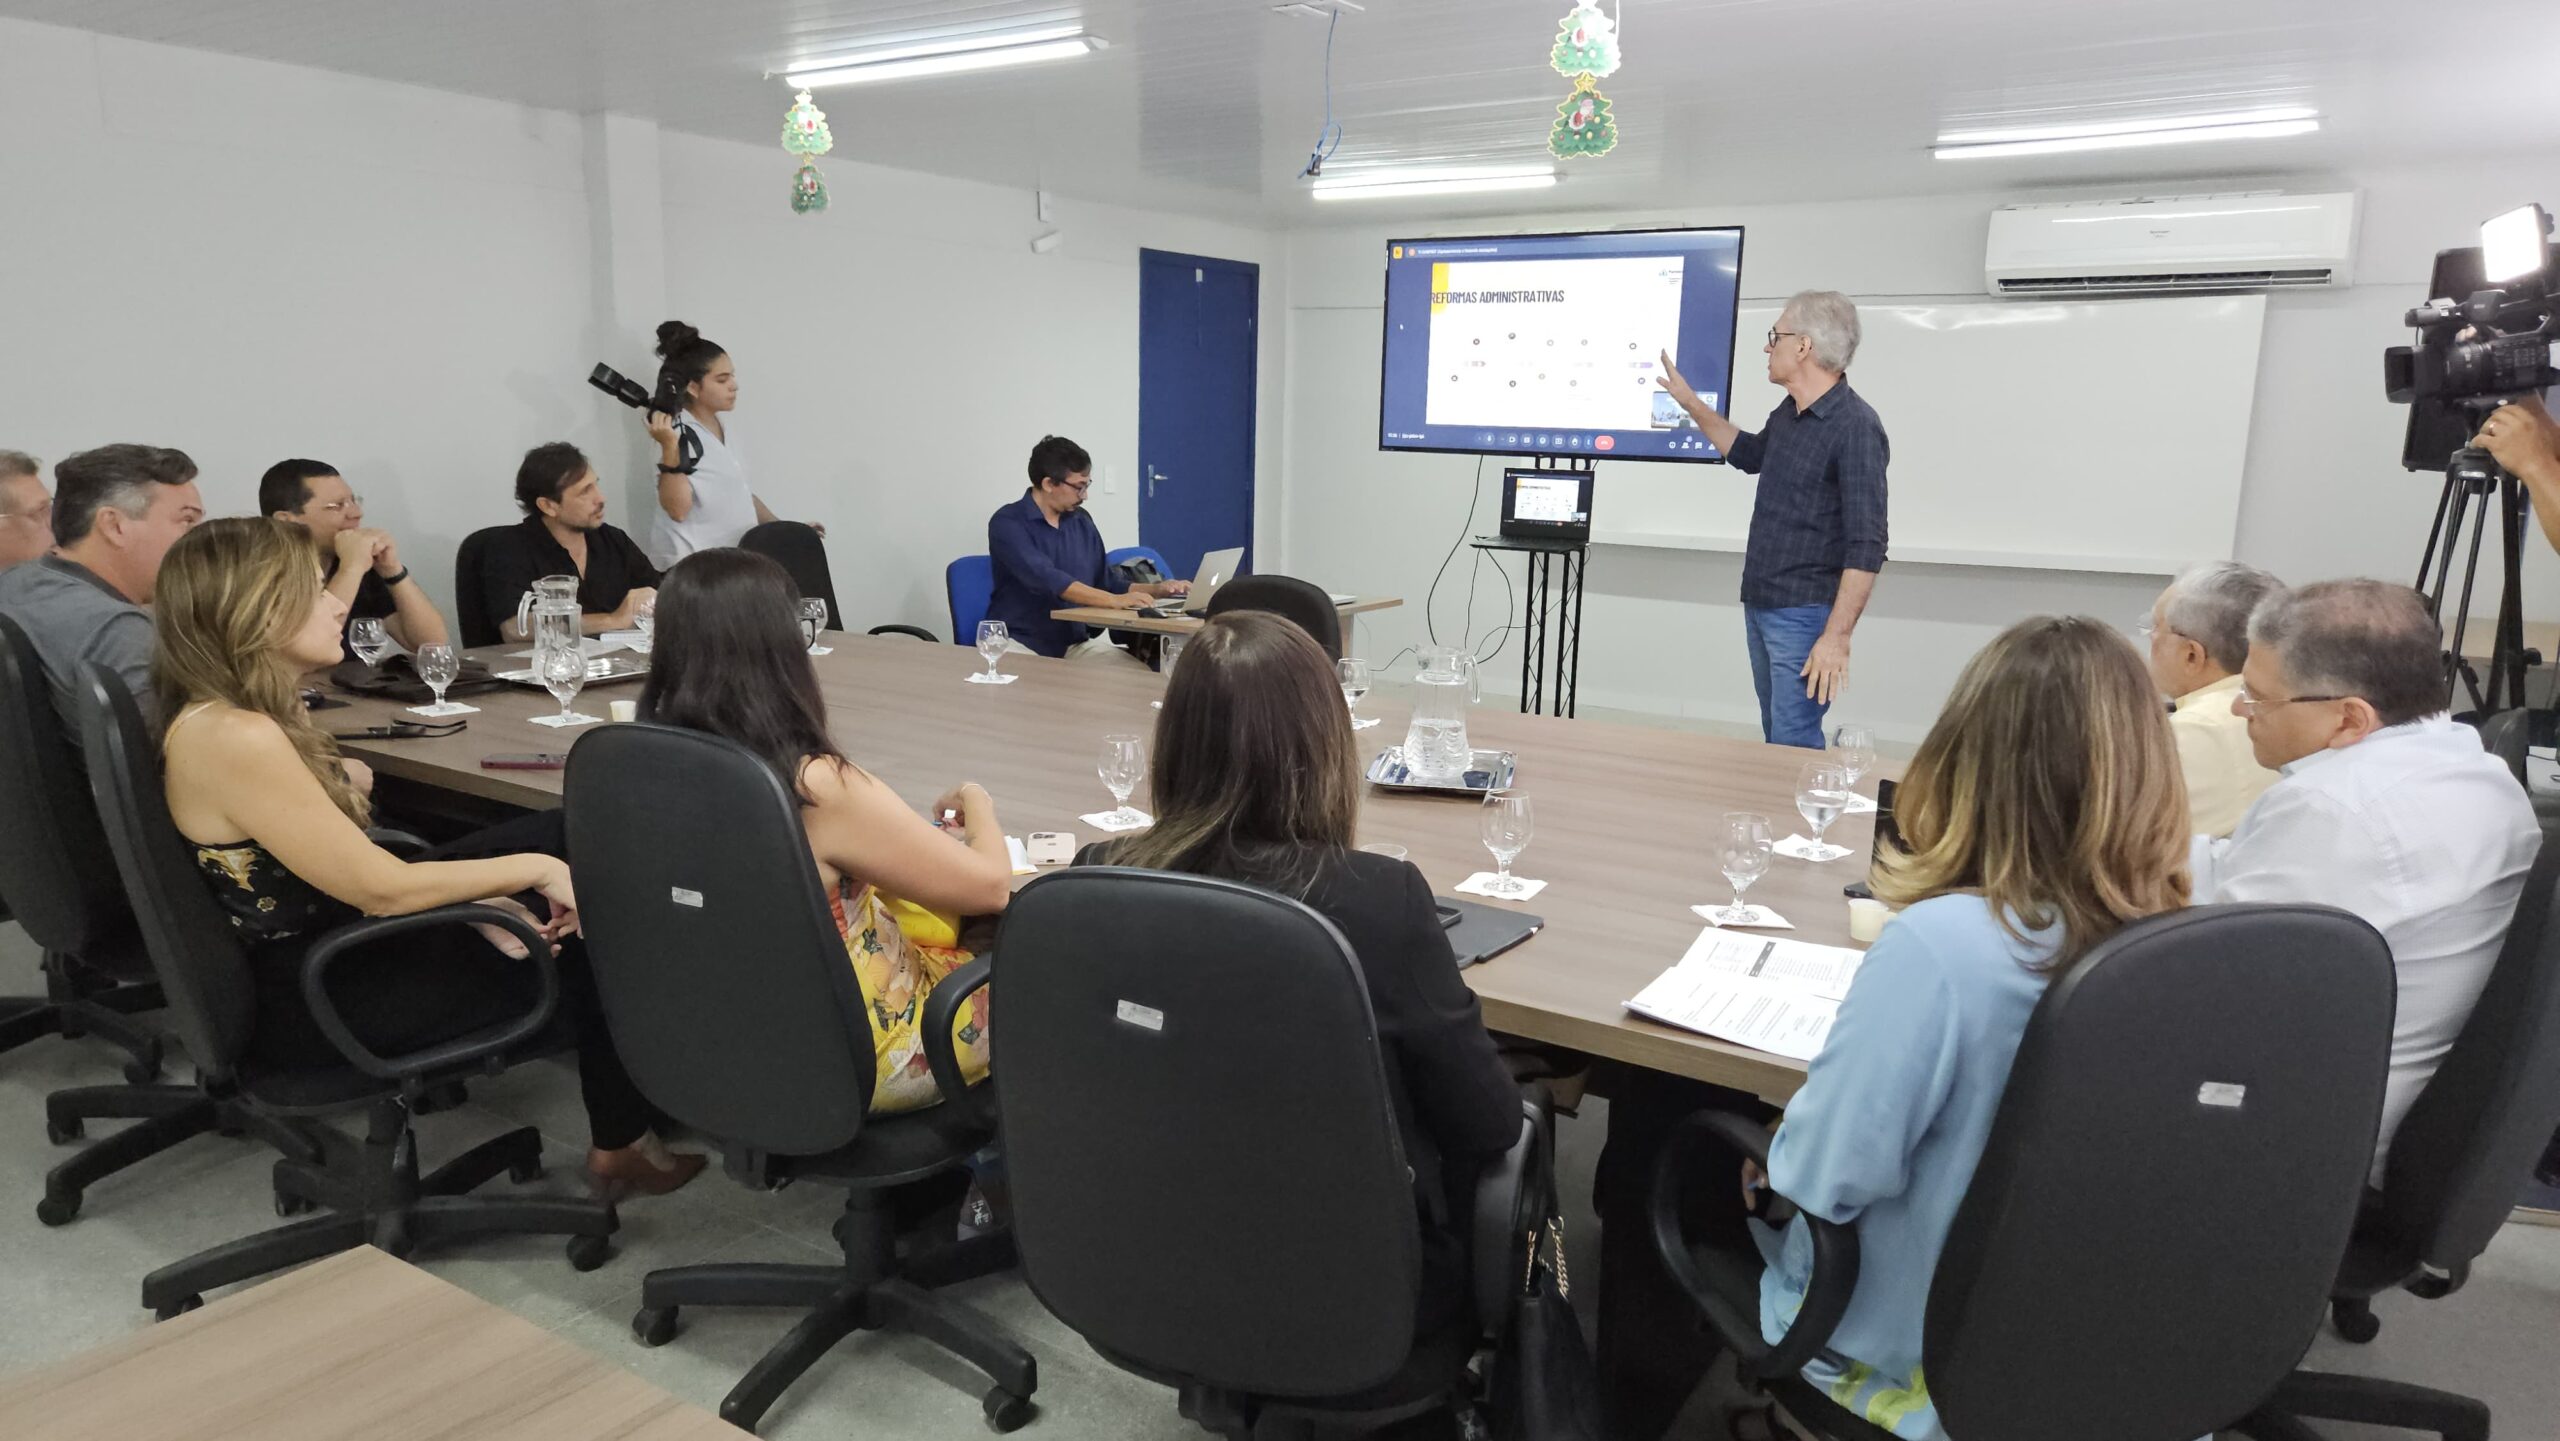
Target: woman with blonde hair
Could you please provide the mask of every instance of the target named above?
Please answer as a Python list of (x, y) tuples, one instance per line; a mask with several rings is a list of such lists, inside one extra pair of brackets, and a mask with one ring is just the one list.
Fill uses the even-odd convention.
[[(1767, 1185), (1813, 1217), (1859, 1223), (1862, 1262), (1854, 1295), (1823, 1356), (1805, 1371), (1839, 1403), (1901, 1438), (1943, 1437), (1921, 1373), (1922, 1319), (1940, 1250), (1981, 1155), (2023, 1032), (2049, 981), (2127, 923), (2187, 904), (2187, 807), (2172, 739), (2142, 658), (2110, 627), (2086, 618), (2032, 618), (2004, 632), (1970, 662), (1895, 794), (1904, 849), (1881, 859), (1875, 892), (1902, 909), (1870, 950), (1771, 1146)], [(1773, 1341), (1801, 1306), (1812, 1266), (1809, 1230), (1800, 1220), (1781, 1233), (1754, 1228), (1770, 1263), (1762, 1279), (1762, 1317)], [(1745, 1164), (1745, 1205), (1762, 1178)]]
[[(319, 936), (360, 916), (394, 916), (495, 897), (548, 910), (540, 929), (554, 943), (565, 1012), (577, 1036), (581, 1083), (594, 1139), (587, 1167), (599, 1188), (613, 1194), (669, 1192), (703, 1168), (703, 1157), (671, 1155), (650, 1132), (650, 1112), (611, 1048), (579, 942), (569, 867), (556, 853), (485, 854), (498, 834), (535, 835), (540, 825), (513, 825), (437, 852), (478, 858), (404, 861), (368, 837), (370, 772), (342, 758), (300, 700), (301, 678), (338, 661), (346, 607), (324, 588), (306, 535), (271, 518), (209, 520), (172, 547), (161, 566), (154, 608), (157, 713), (168, 718), (163, 740), (166, 803), (212, 894), (248, 950), (256, 989), (250, 1053), (280, 1066), (334, 1065), (344, 1059), (322, 1032), (299, 987), (303, 954)], [(388, 937), (352, 955), (331, 972), (329, 997), (352, 1031), (379, 1054), (404, 1053), (505, 1023), (529, 1010), (539, 991), (531, 970), (473, 928), (446, 925)]]

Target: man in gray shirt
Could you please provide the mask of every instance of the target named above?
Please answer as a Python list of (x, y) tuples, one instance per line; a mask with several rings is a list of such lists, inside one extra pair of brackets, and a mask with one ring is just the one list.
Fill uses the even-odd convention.
[(51, 498), (43, 484), (40, 462), (20, 451), (0, 449), (0, 571), (40, 557), (52, 547), (51, 523)]
[(56, 465), (52, 553), (0, 572), (0, 611), (27, 633), (41, 657), (66, 720), (80, 664), (102, 664), (122, 677), (149, 711), (153, 629), (144, 607), (152, 597), (161, 560), (172, 544), (204, 516), (194, 463), (180, 450), (119, 443), (72, 455)]

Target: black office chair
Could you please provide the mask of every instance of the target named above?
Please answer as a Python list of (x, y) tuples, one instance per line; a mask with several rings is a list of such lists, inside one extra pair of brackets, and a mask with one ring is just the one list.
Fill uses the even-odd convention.
[[(2388, 948), (2368, 925), (2341, 912), (2309, 906), (2216, 906), (2129, 925), (2053, 980), (2028, 1025), (1984, 1152), (1937, 1263), (1922, 1340), (1928, 1391), (1948, 1434), (1974, 1441), (2180, 1441), (2228, 1428), (2267, 1441), (2295, 1441), (2294, 1423), (2261, 1409), (2284, 1387), (2338, 1380), (2291, 1373), (2309, 1343), (2354, 1218), (2381, 1110), (2397, 991)], [(1769, 1134), (1738, 1116), (1706, 1112), (1681, 1123), (1660, 1160), (1652, 1208), (1656, 1247), (1751, 1381), (1774, 1395), (1811, 1433), (1838, 1441), (1885, 1441), (1887, 1435), (1798, 1374), (1829, 1340), (1857, 1285), (1857, 1225), (1813, 1223), (1814, 1274), (1796, 1321), (1775, 1346), (1761, 1339), (1757, 1258), (1731, 1257), (1684, 1235), (1685, 1183), (1734, 1185), (1696, 1161), (1711, 1139), (1766, 1163)]]
[(139, 1086), (158, 1076), (164, 1037), (131, 1016), (163, 1005), (113, 873), (82, 778), (81, 760), (63, 730), (51, 683), (31, 640), (14, 621), (0, 616), (0, 816), (0, 885), (9, 910), (42, 951), (45, 996), (0, 998), (0, 1052), (44, 1038), (95, 1036), (127, 1052), (126, 1078)]
[[(282, 1070), (259, 1065), (245, 1053), (254, 1017), (254, 985), (247, 959), (165, 808), (158, 761), (132, 695), (110, 672), (88, 665), (78, 694), (81, 727), (98, 814), (176, 1025), (207, 1094), (284, 1153), (273, 1173), (277, 1213), (289, 1217), (325, 1205), (334, 1211), (220, 1245), (155, 1270), (143, 1280), (142, 1302), (163, 1320), (201, 1305), (201, 1292), (368, 1243), (400, 1257), (420, 1245), (485, 1234), (565, 1234), (572, 1266), (589, 1271), (606, 1260), (617, 1219), (610, 1204), (554, 1196), (479, 1197), (466, 1194), (503, 1171), (518, 1183), (533, 1180), (541, 1170), (539, 1133), (528, 1126), (486, 1141), (421, 1177), (410, 1121), (412, 1103), (429, 1091), (564, 1046), (552, 1023), (560, 989), (549, 946), (523, 918), (488, 906), (457, 905), (341, 926), (310, 947), (301, 983), (323, 1031), (348, 1059), (346, 1065)], [(372, 940), (426, 926), (500, 924), (522, 941), (541, 980), (540, 1000), (527, 1014), (501, 1027), (402, 1056), (379, 1057), (354, 1036), (327, 997), (328, 969)], [(361, 1142), (321, 1122), (319, 1117), (364, 1111), (368, 1128)]]
[(2484, 748), (2508, 767), (2520, 784), (2528, 784), (2527, 765), (2532, 713), (2529, 709), (2518, 707), (2484, 718), (2478, 726)]
[(910, 1115), (868, 1116), (876, 1063), (870, 1017), (809, 850), (796, 798), (745, 748), (708, 734), (647, 723), (599, 729), (574, 745), (564, 781), (569, 844), (589, 949), (611, 1031), (632, 1076), (651, 1103), (719, 1148), (733, 1178), (762, 1189), (802, 1180), (846, 1188), (845, 1211), (834, 1227), (843, 1265), (709, 1264), (650, 1272), (632, 1328), (645, 1346), (672, 1339), (682, 1306), (806, 1306), (810, 1313), (742, 1378), (720, 1405), (722, 1418), (751, 1430), (787, 1387), (837, 1343), (857, 1330), (898, 1329), (930, 1340), (992, 1378), (983, 1409), (995, 1430), (1013, 1430), (1031, 1417), (1035, 1359), (977, 1311), (928, 1289), (1011, 1266), (1011, 1240), (1001, 1234), (937, 1246), (918, 1241), (901, 1257), (894, 1209), (926, 1182), (950, 1183), (993, 1134), (986, 1098), (964, 1084), (950, 1036), (960, 1005), (986, 978), (983, 959), (946, 978), (930, 995), (921, 1024), (942, 1104)]
[(1178, 1390), (1181, 1414), (1222, 1437), (1269, 1437), (1318, 1427), (1373, 1428), (1446, 1406), (1466, 1393), (1466, 1362), (1522, 1277), (1527, 1163), (1542, 1128), (1525, 1116), (1521, 1143), (1477, 1186), (1474, 1305), (1432, 1334), (1416, 1338), (1422, 1252), (1412, 1177), (1406, 1166), (1365, 983), (1356, 958), (1333, 924), (1298, 902), (1241, 884), (1175, 873), (1095, 866), (1045, 876), (1019, 891), (1006, 915), (993, 1043), (1015, 1233), (1028, 1282), (1043, 1304), (1117, 1366)]
[(740, 548), (773, 558), (789, 573), (800, 597), (824, 599), (827, 606), (826, 629), (839, 630), (843, 628), (823, 539), (812, 526), (798, 521), (778, 520), (754, 525), (739, 541)]
[(871, 636), (898, 635), (940, 645), (940, 638), (923, 628), (904, 624), (892, 623), (872, 627), (865, 633)]
[[(2470, 1265), (2506, 1222), (2521, 1185), (2560, 1123), (2560, 915), (2560, 847), (2546, 842), (2528, 877), (2503, 946), (2469, 1019), (2395, 1134), (2379, 1195), (2368, 1201), (2337, 1279), (2330, 1318), (2341, 1336), (2352, 1342), (2369, 1342), (2380, 1330), (2370, 1298), (2395, 1287), (2429, 1300), (2447, 1296), (2467, 1282)], [(2476, 1400), (2392, 1382), (2358, 1380), (2351, 1389), (2287, 1398), (2298, 1415), (2440, 1431), (2448, 1437), (2488, 1436), (2489, 1410)]]
[(489, 549), (498, 539), (516, 531), (515, 525), (480, 529), (465, 536), (456, 552), (453, 598), (461, 644), (468, 649), (501, 644), (500, 622), (512, 616), (493, 616), (487, 608), (485, 588)]
[(1339, 660), (1342, 654), (1342, 623), (1340, 613), (1327, 591), (1303, 580), (1283, 575), (1253, 575), (1238, 578), (1219, 588), (1204, 612), (1209, 618), (1235, 611), (1263, 611), (1279, 614), (1301, 626), (1325, 650), (1329, 658)]

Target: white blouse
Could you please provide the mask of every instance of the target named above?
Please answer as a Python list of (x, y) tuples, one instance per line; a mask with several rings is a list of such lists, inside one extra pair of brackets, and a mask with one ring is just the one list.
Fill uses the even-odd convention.
[(703, 426), (689, 412), (678, 417), (677, 424), (697, 437), (702, 451), (691, 481), (694, 501), (686, 520), (676, 521), (659, 506), (651, 528), (648, 550), (651, 561), (662, 570), (695, 551), (736, 545), (747, 531), (759, 522), (734, 411), (721, 418), (725, 439)]

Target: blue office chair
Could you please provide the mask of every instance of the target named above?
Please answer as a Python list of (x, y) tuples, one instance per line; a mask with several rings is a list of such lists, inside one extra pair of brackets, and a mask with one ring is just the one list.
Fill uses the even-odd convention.
[(1164, 556), (1154, 548), (1142, 545), (1113, 549), (1106, 553), (1106, 565), (1117, 566), (1141, 557), (1153, 564), (1160, 575), (1167, 580), (1175, 578)]
[(991, 555), (961, 556), (946, 567), (946, 592), (953, 629), (954, 643), (965, 648), (975, 648), (978, 624), (985, 618), (991, 601), (994, 577)]

